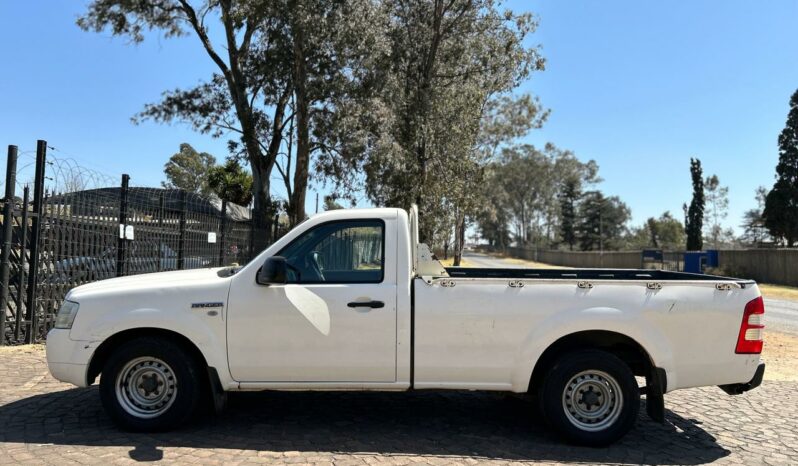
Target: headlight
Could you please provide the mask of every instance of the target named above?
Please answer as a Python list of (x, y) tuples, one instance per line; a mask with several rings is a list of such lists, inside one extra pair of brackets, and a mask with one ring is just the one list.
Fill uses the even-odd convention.
[(57, 314), (54, 327), (58, 329), (71, 329), (75, 318), (79, 308), (79, 304), (75, 302), (65, 300), (62, 304)]

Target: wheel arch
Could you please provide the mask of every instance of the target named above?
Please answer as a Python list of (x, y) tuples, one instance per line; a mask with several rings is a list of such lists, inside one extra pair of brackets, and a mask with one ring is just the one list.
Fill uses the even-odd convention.
[[(120, 331), (106, 338), (93, 353), (88, 366), (86, 376), (88, 385), (94, 384), (96, 377), (100, 374), (105, 363), (114, 350), (126, 342), (145, 337), (166, 339), (179, 345), (189, 353), (194, 361), (201, 369), (209, 374), (208, 383), (221, 385), (217, 371), (210, 366), (205, 356), (196, 344), (190, 339), (184, 335), (172, 330), (154, 327), (137, 327)], [(211, 377), (216, 377), (215, 382)]]
[(648, 377), (656, 366), (649, 352), (637, 340), (618, 332), (607, 330), (584, 330), (575, 332), (562, 336), (549, 345), (541, 354), (535, 363), (529, 380), (528, 391), (532, 391), (539, 387), (545, 374), (562, 354), (581, 349), (599, 349), (614, 354), (627, 364), (635, 375)]

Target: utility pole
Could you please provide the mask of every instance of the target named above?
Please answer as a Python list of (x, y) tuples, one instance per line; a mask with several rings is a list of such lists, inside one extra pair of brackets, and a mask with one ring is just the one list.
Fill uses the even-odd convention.
[(319, 194), (320, 193), (316, 192), (316, 198), (315, 213), (318, 213), (319, 211)]

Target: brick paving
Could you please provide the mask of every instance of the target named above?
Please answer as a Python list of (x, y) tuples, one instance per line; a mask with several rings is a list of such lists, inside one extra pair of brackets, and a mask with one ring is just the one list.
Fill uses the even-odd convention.
[(733, 398), (714, 387), (679, 391), (666, 396), (667, 422), (663, 426), (641, 416), (635, 429), (620, 442), (606, 449), (591, 449), (562, 445), (536, 420), (527, 401), (505, 394), (463, 392), (367, 393), (318, 393), (272, 392), (233, 394), (224, 415), (200, 419), (186, 428), (165, 434), (133, 434), (116, 430), (102, 410), (96, 387), (81, 390), (55, 381), (48, 374), (42, 348), (0, 349), (0, 464), (123, 464), (158, 461), (183, 464), (251, 464), (274, 463), (356, 465), (378, 464), (518, 464), (522, 463), (649, 464), (798, 464), (798, 382), (766, 382), (758, 390)]

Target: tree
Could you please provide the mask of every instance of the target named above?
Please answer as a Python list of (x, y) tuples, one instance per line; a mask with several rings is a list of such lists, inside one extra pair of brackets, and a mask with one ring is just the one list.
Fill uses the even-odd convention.
[[(168, 37), (192, 34), (196, 37), (218, 71), (208, 81), (188, 90), (166, 91), (160, 104), (148, 104), (135, 121), (146, 118), (164, 122), (187, 121), (197, 130), (217, 136), (230, 132), (238, 134), (252, 169), (255, 194), (253, 219), (268, 226), (270, 219), (270, 176), (280, 148), (286, 107), (291, 91), (289, 84), (290, 72), (285, 65), (284, 48), (280, 40), (261, 39), (275, 34), (275, 22), (269, 19), (277, 14), (265, 4), (227, 0), (204, 1), (195, 6), (187, 0), (163, 0), (141, 1), (117, 0), (93, 0), (85, 14), (77, 20), (81, 29), (101, 32), (110, 27), (112, 34), (128, 36), (135, 44), (144, 40), (143, 30), (160, 30)], [(224, 35), (220, 45), (213, 42), (206, 22), (208, 18), (218, 21)]]
[(788, 247), (793, 247), (798, 239), (798, 89), (790, 98), (790, 108), (786, 124), (778, 138), (779, 150), (779, 161), (776, 168), (776, 181), (772, 189), (767, 195), (763, 215), (766, 226), (773, 237), (785, 240)]
[(728, 187), (721, 186), (719, 179), (715, 174), (706, 178), (704, 185), (705, 199), (708, 206), (708, 212), (711, 222), (709, 225), (708, 237), (712, 243), (713, 247), (717, 249), (723, 240), (727, 238), (728, 234), (722, 228), (721, 221), (727, 217), (728, 213)]
[(475, 217), (478, 232), (480, 237), (487, 241), (490, 246), (501, 251), (511, 244), (512, 238), (509, 226), (511, 221), (511, 214), (509, 210), (509, 202), (507, 193), (503, 185), (504, 181), (501, 175), (501, 166), (495, 162), (486, 166), (482, 194), (483, 208), (478, 211)]
[[(311, 142), (313, 111), (323, 97), (332, 95), (329, 85), (337, 85), (354, 71), (345, 64), (348, 55), (335, 47), (352, 37), (351, 32), (367, 29), (363, 25), (380, 23), (365, 20), (362, 12), (372, 10), (372, 3), (364, 0), (285, 0), (269, 2), (259, 1), (208, 0), (192, 2), (188, 0), (93, 0), (84, 15), (78, 19), (78, 25), (85, 30), (100, 32), (108, 28), (115, 35), (127, 36), (135, 43), (144, 41), (144, 30), (159, 30), (167, 37), (194, 35), (217, 69), (206, 81), (191, 89), (178, 89), (166, 92), (159, 103), (146, 105), (143, 111), (134, 117), (135, 122), (148, 118), (161, 122), (185, 121), (199, 131), (218, 137), (232, 133), (238, 140), (230, 140), (231, 151), (249, 161), (253, 179), (254, 203), (253, 219), (266, 233), (257, 235), (258, 240), (267, 240), (276, 203), (271, 198), (271, 175), (276, 166), (287, 187), (287, 208), (291, 223), (303, 220), (309, 161), (315, 145)], [(209, 32), (211, 22), (218, 23), (221, 40), (217, 41)]]
[(577, 239), (576, 223), (577, 217), (577, 205), (581, 196), (579, 191), (578, 180), (573, 178), (569, 178), (565, 182), (559, 197), (560, 201), (560, 234), (562, 242), (568, 246), (572, 251)]
[(686, 213), (686, 232), (687, 236), (686, 249), (690, 251), (703, 250), (703, 220), (705, 203), (704, 192), (704, 182), (700, 159), (690, 159), (690, 168), (693, 186), (693, 196), (689, 207)]
[[(504, 188), (506, 180), (501, 176), (502, 168), (497, 162), (501, 153), (506, 149), (511, 149), (518, 139), (526, 135), (533, 129), (540, 128), (549, 114), (549, 110), (543, 110), (538, 100), (527, 93), (519, 96), (502, 95), (488, 101), (481, 119), (477, 147), (481, 158), (486, 165), (483, 171), (483, 182), (472, 187), (472, 196), (479, 204), (472, 216), (476, 223), (482, 237), (488, 241), (490, 245), (502, 250), (512, 241), (509, 229), (510, 217), (508, 195)], [(460, 227), (459, 231), (464, 237), (465, 229)], [(459, 263), (457, 255), (454, 259)]]
[(204, 195), (209, 194), (208, 177), (209, 172), (216, 163), (216, 159), (210, 154), (204, 152), (198, 153), (189, 143), (182, 143), (178, 152), (171, 156), (169, 160), (164, 166), (164, 170), (167, 180), (161, 183), (164, 188), (175, 189), (181, 189), (193, 193)]
[(479, 150), (480, 124), (491, 99), (511, 91), (531, 72), (544, 68), (537, 48), (528, 48), (523, 43), (537, 26), (530, 15), (499, 11), (496, 0), (386, 0), (381, 3), (385, 26), (384, 53), (371, 54), (366, 67), (370, 91), (356, 100), (339, 98), (335, 103), (336, 151), (320, 154), (318, 165), (321, 172), (336, 177), (336, 190), (365, 187), (366, 195), (376, 205), (408, 206), (415, 203), (421, 211), (420, 236), (423, 242), (435, 243), (435, 233), (451, 232), (458, 225), (458, 248), (462, 249), (463, 223), (483, 205), (473, 189), (483, 180), (485, 159)]
[[(570, 151), (560, 149), (549, 143), (541, 150), (527, 144), (503, 146), (498, 157), (486, 167), (487, 176), (482, 184), (485, 213), (477, 216), (477, 222), (484, 238), (493, 244), (506, 245), (510, 236), (521, 246), (533, 244), (537, 247), (548, 247), (558, 242), (558, 237), (572, 225), (575, 234), (577, 204), (584, 186), (598, 182), (598, 167), (594, 161), (582, 162)], [(573, 238), (568, 241), (577, 241)]]
[(326, 211), (344, 209), (344, 206), (338, 203), (336, 199), (332, 196), (326, 195), (324, 199), (323, 209)]
[(767, 229), (764, 222), (763, 211), (765, 207), (766, 199), (768, 192), (764, 186), (759, 186), (755, 192), (755, 197), (757, 204), (756, 208), (747, 210), (743, 215), (743, 221), (740, 226), (744, 229), (743, 233), (740, 238), (743, 241), (749, 242), (756, 247), (761, 243), (767, 239), (768, 235)]
[(624, 249), (633, 250), (637, 250), (649, 248), (654, 248), (668, 250), (683, 250), (685, 246), (685, 230), (682, 222), (674, 218), (670, 212), (666, 211), (658, 217), (649, 217), (644, 224), (640, 226), (631, 228), (630, 232), (625, 239)]
[(216, 166), (211, 169), (208, 174), (207, 181), (210, 190), (221, 199), (243, 206), (248, 206), (251, 202), (253, 197), (252, 188), (253, 180), (251, 174), (244, 170), (236, 158), (228, 158), (224, 165)]
[(599, 191), (590, 191), (585, 194), (579, 210), (580, 223), (578, 229), (578, 236), (580, 247), (583, 251), (594, 250), (616, 250), (620, 248), (622, 239), (627, 231), (626, 224), (630, 217), (630, 209), (616, 196), (606, 197)]

